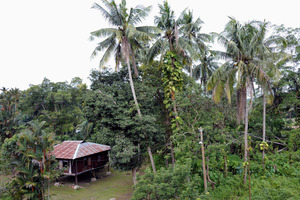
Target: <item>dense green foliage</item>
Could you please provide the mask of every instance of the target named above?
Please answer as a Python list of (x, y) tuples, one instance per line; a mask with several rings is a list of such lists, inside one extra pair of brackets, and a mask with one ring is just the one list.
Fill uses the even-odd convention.
[(67, 82), (54, 83), (47, 79), (43, 80), (42, 84), (38, 85), (33, 85), (23, 93), (21, 97), (21, 101), (19, 106), (22, 113), (26, 115), (31, 119), (38, 119), (41, 121), (46, 121), (45, 125), (48, 131), (53, 132), (63, 140), (68, 138), (70, 139), (69, 135), (75, 135), (77, 126), (83, 121), (83, 114), (82, 110), (83, 104), (83, 96), (87, 90), (85, 85), (80, 78), (74, 78), (69, 85)]
[(91, 76), (92, 80), (91, 90), (86, 97), (84, 112), (88, 121), (94, 123), (94, 128), (90, 140), (95, 142), (107, 144), (112, 146), (111, 154), (111, 164), (114, 168), (122, 170), (131, 170), (135, 167), (140, 167), (145, 157), (141, 155), (146, 152), (146, 147), (158, 144), (163, 140), (163, 136), (159, 134), (161, 129), (158, 121), (157, 110), (157, 104), (153, 98), (155, 91), (153, 88), (146, 85), (138, 80), (135, 81), (135, 86), (136, 90), (139, 94), (138, 101), (141, 102), (140, 107), (144, 113), (142, 118), (139, 117), (132, 100), (132, 96), (130, 90), (129, 82), (126, 71), (122, 70), (117, 73), (108, 73), (110, 72), (101, 73), (94, 71)]
[(31, 121), (28, 128), (27, 128), (19, 134), (10, 139), (6, 139), (3, 145), (2, 145), (0, 153), (3, 160), (1, 160), (1, 167), (7, 167), (6, 170), (11, 173), (15, 173), (15, 175), (7, 186), (9, 195), (16, 199), (44, 199), (46, 196), (46, 188), (49, 187), (50, 179), (58, 176), (59, 172), (57, 169), (58, 165), (54, 157), (51, 153), (55, 141), (54, 138), (54, 134), (50, 133), (46, 133), (43, 129), (45, 122)]
[[(248, 199), (250, 195), (254, 199), (297, 199), (300, 195), (299, 181), (300, 159), (300, 77), (299, 64), (300, 28), (287, 28), (283, 26), (270, 26), (268, 22), (251, 21), (243, 24), (231, 17), (222, 33), (205, 34), (200, 33), (202, 22), (199, 17), (194, 20), (192, 11), (184, 10), (177, 19), (167, 0), (159, 8), (159, 13), (154, 20), (156, 27), (144, 26), (136, 26), (150, 13), (150, 7), (139, 6), (132, 9), (127, 9), (125, 0), (118, 4), (113, 0), (102, 0), (103, 6), (95, 3), (93, 7), (99, 10), (113, 27), (100, 29), (91, 33), (91, 39), (106, 37), (95, 49), (93, 56), (105, 49), (99, 68), (103, 68), (109, 57), (114, 53), (117, 71), (92, 71), (90, 75), (91, 85), (89, 89), (78, 76), (70, 82), (61, 82), (55, 83), (45, 78), (40, 85), (32, 85), (24, 91), (2, 88), (0, 95), (0, 175), (12, 177), (6, 187), (7, 198), (24, 199), (44, 199), (48, 181), (57, 175), (56, 164), (50, 153), (54, 143), (65, 140), (86, 140), (111, 146), (110, 157), (110, 165), (117, 170), (132, 170), (133, 175), (143, 166), (148, 166), (150, 157), (152, 170), (148, 168), (138, 176), (138, 182), (134, 187), (133, 199)], [(214, 37), (224, 46), (225, 51), (216, 51), (209, 48)], [(204, 192), (204, 175), (208, 182), (208, 193)], [(203, 128), (204, 139), (200, 142), (199, 127)], [(201, 143), (204, 143), (205, 159), (201, 154)], [(266, 38), (268, 29), (273, 31), (270, 37)], [(207, 164), (202, 166), (203, 159)], [(203, 174), (203, 166), (207, 172)]]
[(154, 175), (150, 170), (146, 170), (145, 175), (138, 179), (139, 181), (135, 187), (135, 191), (132, 200), (147, 199), (196, 199), (202, 191), (202, 184), (198, 183), (201, 182), (200, 176), (192, 174), (190, 162), (184, 165), (182, 164), (177, 164), (173, 167), (163, 168)]

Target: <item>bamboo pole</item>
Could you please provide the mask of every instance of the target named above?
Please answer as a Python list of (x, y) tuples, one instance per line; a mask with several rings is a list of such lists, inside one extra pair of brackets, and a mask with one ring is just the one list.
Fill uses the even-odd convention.
[(264, 171), (265, 169), (265, 141), (266, 133), (265, 135), (266, 123), (266, 98), (264, 90), (262, 88), (263, 92), (263, 141), (264, 147), (263, 145), (262, 160), (262, 164)]
[(200, 134), (200, 139), (201, 139), (199, 143), (201, 144), (202, 157), (203, 165), (202, 163), (203, 167), (203, 172), (204, 186), (204, 190), (206, 194), (207, 192), (207, 181), (206, 174), (205, 159), (204, 145), (203, 142), (203, 131), (202, 127), (199, 128)]

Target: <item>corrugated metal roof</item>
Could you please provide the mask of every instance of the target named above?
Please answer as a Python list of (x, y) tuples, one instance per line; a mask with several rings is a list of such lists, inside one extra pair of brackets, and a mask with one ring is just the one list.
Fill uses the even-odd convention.
[(55, 146), (54, 145), (54, 150), (52, 152), (55, 156), (56, 158), (65, 159), (74, 159), (83, 157), (97, 153), (110, 150), (110, 146), (99, 144), (89, 142), (79, 141), (65, 141), (63, 142)]

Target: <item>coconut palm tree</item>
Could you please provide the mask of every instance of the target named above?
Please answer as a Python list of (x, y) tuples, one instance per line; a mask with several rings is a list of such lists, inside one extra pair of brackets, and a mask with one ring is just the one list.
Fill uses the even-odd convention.
[[(157, 37), (155, 41), (150, 48), (148, 52), (147, 59), (147, 63), (152, 62), (156, 56), (161, 55), (160, 58), (160, 63), (162, 63), (166, 51), (174, 51), (175, 33), (176, 29), (175, 25), (176, 25), (174, 12), (166, 0), (162, 5), (160, 3), (158, 6), (160, 10), (159, 15), (160, 16), (155, 16), (154, 21), (155, 25), (161, 30), (163, 31), (163, 33)], [(178, 29), (177, 32), (178, 34)]]
[[(184, 10), (181, 14), (178, 19), (175, 19), (175, 14), (166, 0), (163, 4), (159, 4), (159, 15), (155, 17), (154, 22), (157, 27), (163, 31), (163, 34), (159, 35), (148, 51), (147, 59), (147, 63), (152, 63), (157, 57), (159, 60), (159, 66), (162, 70), (162, 72), (166, 72), (165, 63), (170, 61), (170, 66), (173, 71), (181, 72), (177, 75), (183, 74), (182, 69), (178, 69), (179, 65), (186, 66), (192, 76), (192, 63), (196, 60), (200, 58), (200, 54), (206, 50), (207, 48), (203, 41), (208, 41), (208, 37), (199, 33), (202, 22), (198, 17), (195, 21), (191, 11)], [(175, 87), (175, 82), (171, 79), (175, 77), (173, 73), (169, 73), (172, 76), (164, 75), (165, 95), (165, 102), (171, 99), (172, 103), (173, 111), (169, 111), (174, 114), (176, 120), (178, 117), (176, 101), (175, 96), (180, 89)], [(172, 163), (174, 166), (175, 160), (173, 153), (172, 141), (170, 141)], [(169, 138), (171, 133), (167, 130), (167, 138)], [(177, 120), (175, 125), (179, 127)], [(181, 78), (175, 79), (180, 82)], [(166, 119), (167, 123), (172, 120)]]
[(266, 36), (267, 24), (266, 22), (252, 21), (248, 23), (241, 24), (233, 18), (230, 18), (230, 21), (226, 24), (225, 29), (221, 34), (214, 34), (218, 39), (218, 40), (225, 48), (226, 52), (216, 52), (220, 57), (226, 59), (226, 62), (212, 75), (207, 84), (207, 90), (213, 90), (212, 97), (215, 102), (219, 102), (224, 91), (230, 104), (234, 85), (236, 85), (237, 99), (237, 118), (238, 124), (242, 118), (245, 124), (244, 139), (244, 165), (245, 163), (244, 185), (246, 182), (247, 170), (248, 130), (248, 100), (247, 102), (248, 90), (252, 100), (253, 83), (256, 81), (261, 84), (270, 82), (271, 78), (266, 71), (271, 71), (278, 74), (278, 70), (275, 68), (275, 64), (271, 65), (266, 58), (270, 57), (266, 50), (266, 47), (263, 42)]
[(263, 104), (263, 124), (262, 133), (263, 143), (261, 144), (262, 154), (262, 162), (263, 168), (265, 167), (264, 163), (265, 155), (265, 150), (267, 149), (267, 145), (265, 141), (266, 135), (266, 104), (272, 104), (274, 95), (271, 86), (277, 83), (279, 80), (281, 76), (279, 69), (281, 65), (282, 65), (290, 60), (291, 56), (287, 54), (282, 52), (278, 53), (279, 52), (274, 52), (273, 49), (275, 45), (281, 43), (285, 43), (285, 39), (279, 36), (272, 36), (268, 38), (264, 40), (263, 39), (262, 46), (263, 46), (260, 59), (261, 61), (260, 65), (262, 66), (269, 77), (269, 79), (262, 79), (258, 78), (257, 82), (261, 85), (262, 90)]
[[(155, 42), (153, 43), (148, 52), (147, 59), (148, 64), (154, 61), (154, 58), (160, 55), (159, 67), (163, 68), (165, 58), (167, 54), (172, 55), (179, 54), (178, 50), (175, 54), (176, 48), (178, 45), (178, 31), (177, 24), (175, 18), (174, 12), (171, 8), (167, 1), (164, 1), (162, 5), (160, 3), (158, 6), (160, 10), (159, 12), (159, 16), (155, 16), (154, 22), (157, 27), (163, 31), (163, 33), (157, 37)], [(173, 103), (173, 113), (176, 119), (178, 117), (177, 108), (175, 101), (175, 95), (174, 91), (169, 91), (171, 97), (166, 97), (167, 95), (165, 94), (165, 100), (171, 98)], [(170, 144), (172, 164), (174, 167), (175, 159), (172, 141), (170, 139)], [(171, 127), (170, 121), (171, 123), (170, 114), (167, 110), (166, 117), (166, 123)], [(171, 64), (171, 68), (175, 69), (175, 58), (171, 56), (170, 60)], [(166, 131), (167, 139), (169, 141), (171, 134), (171, 129)], [(166, 80), (162, 82), (167, 82), (170, 80), (166, 79)], [(176, 122), (177, 128), (179, 123)]]
[[(93, 8), (97, 9), (101, 12), (103, 16), (114, 28), (103, 28), (98, 30), (91, 33), (91, 39), (94, 39), (96, 37), (107, 37), (106, 39), (99, 43), (92, 54), (94, 57), (99, 51), (106, 50), (100, 61), (100, 67), (104, 65), (108, 60), (113, 52), (114, 53), (116, 65), (117, 70), (118, 69), (119, 63), (123, 60), (127, 65), (130, 84), (133, 97), (138, 115), (141, 119), (142, 116), (136, 95), (131, 72), (130, 61), (135, 66), (135, 59), (134, 50), (142, 47), (141, 41), (150, 41), (154, 36), (161, 31), (156, 27), (144, 26), (136, 27), (136, 25), (142, 21), (149, 14), (151, 7), (136, 6), (135, 8), (131, 8), (128, 13), (128, 9), (126, 7), (126, 2), (127, 1), (123, 0), (118, 6), (114, 0), (109, 1), (107, 0), (102, 0), (102, 2), (106, 8), (103, 7), (96, 3), (94, 3)], [(154, 173), (156, 171), (155, 168), (150, 147), (148, 147), (148, 151), (153, 169)], [(135, 72), (136, 76), (138, 76), (138, 72), (135, 67)]]
[(154, 35), (160, 31), (157, 28), (148, 26), (135, 27), (135, 25), (141, 22), (149, 14), (151, 7), (138, 6), (134, 8), (131, 8), (129, 12), (126, 6), (126, 2), (127, 1), (123, 0), (118, 6), (114, 0), (109, 1), (107, 0), (102, 0), (102, 3), (105, 5), (106, 9), (95, 2), (92, 8), (98, 9), (101, 12), (103, 16), (114, 28), (103, 28), (98, 30), (91, 33), (90, 39), (92, 40), (96, 37), (106, 37), (106, 39), (99, 43), (93, 52), (92, 57), (96, 56), (100, 51), (105, 50), (100, 62), (99, 66), (101, 67), (108, 61), (112, 54), (114, 54), (116, 65), (117, 70), (122, 59), (127, 64), (128, 70), (129, 78), (133, 96), (138, 114), (141, 116), (139, 105), (137, 101), (132, 78), (130, 63), (130, 58), (134, 60), (133, 48), (142, 48), (140, 41), (147, 41), (151, 40)]
[(212, 51), (207, 51), (203, 53), (200, 58), (200, 63), (194, 66), (192, 75), (195, 80), (200, 80), (200, 84), (205, 86), (209, 78), (213, 73), (220, 65), (216, 60), (214, 55)]
[(207, 54), (208, 48), (209, 47), (205, 44), (211, 41), (211, 36), (207, 34), (201, 33), (200, 32), (203, 21), (199, 18), (197, 18), (194, 22), (194, 19), (192, 11), (188, 11), (184, 10), (181, 14), (177, 22), (179, 28), (178, 47), (180, 52), (186, 52), (188, 70), (191, 77), (193, 76), (193, 62), (196, 61), (201, 60), (202, 57), (206, 54)]

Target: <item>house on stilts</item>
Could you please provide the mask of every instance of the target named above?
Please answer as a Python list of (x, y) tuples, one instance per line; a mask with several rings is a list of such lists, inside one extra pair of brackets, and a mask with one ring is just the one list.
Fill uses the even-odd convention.
[(95, 170), (99, 169), (104, 167), (107, 162), (109, 161), (108, 154), (110, 150), (110, 146), (90, 142), (80, 141), (65, 141), (60, 144), (54, 146), (54, 150), (52, 152), (56, 158), (59, 162), (60, 169), (64, 169), (63, 174), (67, 176), (75, 176), (75, 184), (78, 185), (78, 180), (77, 176), (83, 173), (87, 172), (92, 171), (95, 178)]

